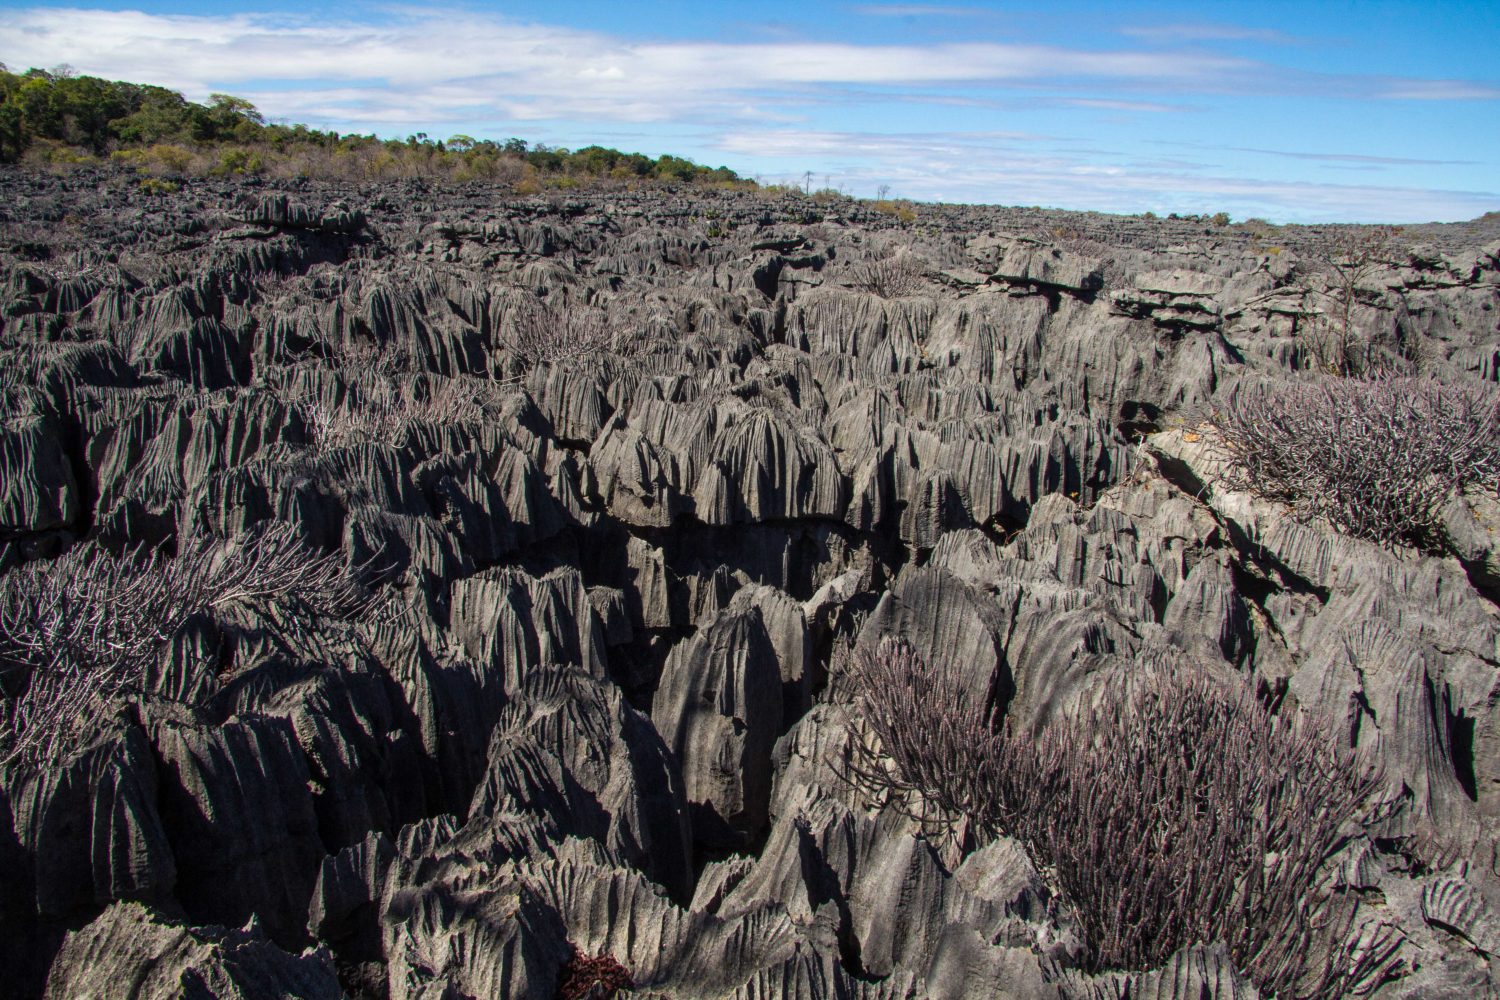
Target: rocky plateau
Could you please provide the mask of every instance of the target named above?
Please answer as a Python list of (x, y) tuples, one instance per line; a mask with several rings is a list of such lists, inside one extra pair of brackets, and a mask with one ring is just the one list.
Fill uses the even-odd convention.
[[(191, 536), (237, 540), (275, 523), (355, 569), (360, 610), (276, 616), (228, 604), (197, 614), (154, 645), (138, 688), (73, 721), (68, 751), (50, 765), (0, 767), (0, 995), (28, 997), (554, 998), (571, 955), (613, 956), (639, 996), (699, 1000), (1256, 997), (1220, 942), (1199, 942), (1157, 969), (1089, 973), (1079, 967), (1070, 904), (1015, 840), (947, 840), (859, 790), (842, 771), (857, 725), (838, 650), (893, 635), (960, 670), (967, 686), (1020, 726), (1044, 725), (1112, 676), (1156, 657), (1189, 657), (1335, 720), (1380, 763), (1398, 806), (1352, 836), (1330, 867), (1399, 943), (1392, 973), (1364, 991), (1378, 999), (1495, 996), (1500, 975), (1500, 507), (1482, 495), (1453, 504), (1446, 552), (1424, 552), (1347, 537), (1221, 483), (1212, 422), (1218, 401), (1244, 380), (1304, 370), (1331, 289), (1311, 250), (1325, 230), (923, 204), (911, 222), (856, 200), (686, 187), (512, 195), (495, 188), (206, 178), (150, 189), (125, 169), (85, 168), (61, 177), (14, 168), (0, 172), (0, 566), (14, 576), (84, 551), (173, 553)], [(1493, 387), (1500, 378), (1500, 221), (1406, 228), (1400, 255), (1360, 278), (1353, 318), (1372, 347), (1446, 381)], [(602, 356), (528, 355), (513, 334), (525, 322), (565, 337), (585, 316), (614, 337)]]

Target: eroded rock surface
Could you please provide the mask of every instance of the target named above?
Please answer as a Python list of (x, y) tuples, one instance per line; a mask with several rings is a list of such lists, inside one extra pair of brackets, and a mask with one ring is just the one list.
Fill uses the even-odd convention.
[[(1399, 938), (1399, 970), (1374, 997), (1490, 995), (1500, 937), (1500, 596), (1493, 496), (1454, 501), (1444, 555), (1355, 541), (1219, 484), (1211, 407), (1242, 378), (1308, 367), (1307, 329), (1329, 307), (1308, 230), (1266, 235), (1194, 222), (923, 205), (913, 225), (851, 201), (674, 189), (518, 198), (503, 190), (190, 179), (176, 195), (148, 194), (126, 172), (0, 173), (0, 569), (44, 562), (75, 545), (170, 547), (194, 532), (239, 539), (274, 521), (356, 567), (369, 606), (353, 617), (205, 611), (163, 641), (136, 694), (79, 723), (78, 748), (55, 768), (0, 768), (0, 994), (61, 996), (552, 997), (571, 951), (615, 957), (647, 998), (1255, 997), (1223, 945), (1204, 941), (1158, 969), (1088, 974), (1070, 907), (1017, 842), (944, 835), (853, 789), (844, 766), (858, 731), (835, 651), (895, 635), (956, 668), (965, 692), (1024, 726), (1046, 725), (1121, 671), (1187, 659), (1337, 720), (1338, 734), (1380, 760), (1398, 801), (1338, 859), (1340, 876)], [(1500, 376), (1500, 233), (1479, 223), (1409, 232), (1404, 253), (1358, 288), (1355, 316), (1372, 348), (1450, 381), (1492, 385)], [(610, 356), (526, 363), (513, 344), (517, 324), (534, 315), (600, 317), (617, 336)]]

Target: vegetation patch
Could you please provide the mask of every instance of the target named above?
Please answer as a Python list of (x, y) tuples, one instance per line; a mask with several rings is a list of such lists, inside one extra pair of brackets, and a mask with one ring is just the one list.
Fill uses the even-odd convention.
[(1264, 498), (1286, 503), (1299, 519), (1323, 518), (1348, 535), (1436, 551), (1442, 548), (1442, 510), (1468, 488), (1500, 490), (1500, 393), (1480, 386), (1454, 386), (1426, 377), (1381, 377), (1372, 379), (1279, 380), (1237, 385), (1214, 419), (1232, 462), (1225, 482)]
[(1334, 998), (1382, 973), (1396, 943), (1359, 922), (1357, 900), (1329, 887), (1320, 870), (1347, 838), (1347, 825), (1367, 817), (1381, 782), (1354, 752), (1331, 741), (1325, 721), (1269, 711), (1246, 685), (1215, 679), (1202, 669), (1150, 669), (1117, 677), (1079, 707), (1036, 733), (1017, 732), (987, 708), (971, 702), (951, 665), (929, 663), (906, 644), (887, 639), (876, 650), (857, 649), (849, 661), (859, 717), (873, 739), (850, 770), (860, 788), (879, 788), (916, 807), (915, 818), (965, 820), (987, 834), (1016, 836), (1074, 909), (1092, 969), (1146, 969), (1159, 965), (1178, 949), (1199, 942), (1224, 940), (1240, 968), (1268, 995)]
[(475, 181), (511, 184), (522, 194), (608, 182), (692, 183), (752, 188), (756, 185), (726, 167), (711, 168), (668, 153), (655, 158), (594, 145), (573, 151), (513, 138), (498, 142), (457, 135), (438, 141), (421, 132), (399, 141), (270, 123), (250, 101), (227, 94), (212, 94), (207, 104), (198, 104), (167, 88), (31, 69), (19, 75), (0, 66), (0, 162), (28, 161), (59, 171), (106, 156), (136, 165), (143, 173), (177, 175), (263, 175), (361, 181), (417, 177), (461, 183)]

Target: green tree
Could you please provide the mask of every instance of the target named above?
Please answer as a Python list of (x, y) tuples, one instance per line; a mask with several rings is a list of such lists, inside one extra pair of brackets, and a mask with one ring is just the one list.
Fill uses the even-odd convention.
[(246, 99), (222, 93), (212, 93), (209, 98), (209, 105), (210, 109), (228, 118), (234, 118), (250, 121), (256, 124), (264, 124), (264, 118), (255, 105)]
[(0, 103), (0, 162), (13, 162), (20, 157), (29, 144), (29, 137), (25, 128), (24, 117), (19, 107), (11, 103)]
[(127, 145), (160, 143), (191, 138), (193, 117), (191, 105), (177, 92), (155, 86), (131, 87), (134, 91), (133, 111), (111, 122), (111, 129), (117, 140)]
[(696, 175), (700, 168), (689, 160), (663, 153), (656, 161), (653, 172), (655, 176), (663, 180), (678, 181), (691, 181)]

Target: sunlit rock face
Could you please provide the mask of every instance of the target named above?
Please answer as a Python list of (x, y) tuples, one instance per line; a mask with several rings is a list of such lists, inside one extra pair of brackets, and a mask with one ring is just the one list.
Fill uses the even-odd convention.
[[(1500, 574), (1493, 495), (1453, 499), (1443, 545), (1423, 550), (1347, 537), (1264, 496), (1225, 488), (1213, 416), (1237, 385), (1270, 377), (1310, 377), (1340, 292), (1321, 256), (1329, 231), (919, 204), (912, 222), (852, 200), (685, 187), (516, 196), (501, 188), (195, 178), (164, 194), (126, 172), (86, 167), (66, 176), (0, 173), (0, 564), (7, 595), (1, 687), (12, 717), (38, 673), (132, 638), (120, 682), (50, 719), (57, 739), (0, 767), (0, 949), (15, 996), (176, 996), (554, 997), (573, 953), (613, 956), (645, 997), (1254, 997), (1241, 957), (1217, 941), (1195, 942), (1158, 969), (1089, 969), (1078, 906), (1016, 838), (922, 821), (850, 776), (864, 730), (842, 665), (846, 649), (896, 637), (952, 669), (963, 698), (1026, 731), (1043, 731), (1144, 664), (1183, 663), (1255, 689), (1281, 712), (1314, 711), (1382, 768), (1392, 802), (1327, 865), (1395, 942), (1374, 997), (1471, 996), (1495, 990), (1500, 819)], [(1364, 359), (1479, 388), (1500, 379), (1500, 229), (1479, 224), (1408, 229), (1356, 287), (1350, 311)], [(183, 614), (155, 619), (161, 593), (118, 581), (70, 589), (47, 568), (148, 560), (168, 579), (191, 538), (247, 546), (276, 524), (354, 581), (347, 604), (273, 600), (253, 585), (171, 597)], [(58, 608), (20, 600), (45, 577), (86, 629), (45, 650), (15, 644)]]

